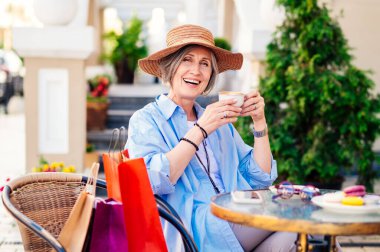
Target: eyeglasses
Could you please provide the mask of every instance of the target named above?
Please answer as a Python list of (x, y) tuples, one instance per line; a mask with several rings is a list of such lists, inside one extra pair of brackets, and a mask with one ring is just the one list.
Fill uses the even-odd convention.
[(272, 200), (274, 200), (280, 197), (283, 199), (289, 199), (294, 195), (300, 195), (300, 198), (304, 201), (310, 201), (312, 197), (319, 195), (320, 195), (319, 189), (315, 187), (312, 185), (308, 185), (301, 187), (294, 186), (291, 182), (285, 181), (277, 185), (274, 186), (277, 190), (277, 194), (272, 196)]

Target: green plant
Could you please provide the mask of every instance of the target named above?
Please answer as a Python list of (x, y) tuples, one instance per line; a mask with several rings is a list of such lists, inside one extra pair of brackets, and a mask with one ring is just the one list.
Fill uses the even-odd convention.
[(363, 71), (353, 65), (349, 47), (336, 20), (330, 19), (329, 12), (325, 5), (318, 5), (316, 0), (301, 1), (289, 0), (278, 0), (277, 3), (283, 6), (286, 14), (286, 18), (282, 25), (278, 27), (271, 42), (267, 48), (267, 60), (266, 77), (262, 78), (260, 85), (261, 94), (265, 97), (267, 121), (271, 132), (271, 146), (273, 154), (277, 161), (280, 176), (285, 177), (296, 183), (303, 183), (312, 181), (325, 183), (334, 182), (345, 169), (357, 172), (358, 176), (357, 183), (366, 185), (368, 191), (372, 191), (374, 180), (377, 175), (371, 166), (375, 158), (372, 147), (380, 128), (380, 120), (377, 116), (380, 110), (380, 95), (375, 96), (370, 93), (375, 83), (368, 77), (369, 72)]
[(221, 48), (226, 50), (231, 51), (231, 45), (227, 40), (227, 39), (220, 37), (215, 37), (214, 40), (215, 45)]
[(114, 31), (109, 32), (104, 35), (104, 39), (109, 43), (110, 47), (108, 52), (102, 57), (113, 64), (119, 83), (133, 83), (133, 79), (134, 73), (137, 67), (138, 60), (146, 56), (148, 51), (145, 43), (142, 37), (143, 21), (138, 18), (134, 15), (125, 27), (122, 33), (118, 34)]
[(91, 143), (87, 143), (86, 146), (86, 153), (90, 153), (95, 151), (96, 150), (95, 145)]

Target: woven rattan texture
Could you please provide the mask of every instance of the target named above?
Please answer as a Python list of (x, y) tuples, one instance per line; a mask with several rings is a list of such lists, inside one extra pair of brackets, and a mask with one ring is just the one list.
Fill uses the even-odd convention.
[[(80, 182), (35, 182), (18, 188), (12, 192), (11, 199), (15, 206), (21, 212), (29, 218), (44, 228), (55, 237), (57, 238), (66, 221), (75, 202), (79, 194), (84, 188), (85, 184)], [(25, 251), (51, 251), (51, 246), (46, 242), (28, 230), (20, 223), (19, 226), (24, 245)]]

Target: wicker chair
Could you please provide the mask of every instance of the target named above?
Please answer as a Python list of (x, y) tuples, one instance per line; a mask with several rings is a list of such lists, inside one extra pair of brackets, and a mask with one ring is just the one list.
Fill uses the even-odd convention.
[[(88, 177), (77, 174), (61, 173), (33, 173), (22, 176), (11, 181), (5, 187), (2, 196), (2, 200), (5, 207), (16, 220), (17, 220), (25, 251), (49, 251), (53, 248), (57, 251), (66, 251), (57, 239), (65, 223), (76, 200), (80, 193), (84, 188)], [(192, 238), (183, 225), (175, 210), (160, 197), (156, 195), (156, 200), (160, 216), (169, 222), (181, 233), (186, 251), (198, 251), (198, 250)], [(102, 190), (106, 189), (106, 183), (102, 180), (97, 180), (97, 189)]]

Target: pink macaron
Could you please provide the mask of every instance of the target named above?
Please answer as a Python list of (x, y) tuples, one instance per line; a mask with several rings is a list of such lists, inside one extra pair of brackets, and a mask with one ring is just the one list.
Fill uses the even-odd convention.
[(353, 185), (355, 186), (350, 186), (345, 188), (343, 191), (344, 192), (346, 196), (357, 196), (362, 197), (366, 194), (366, 190), (365, 186), (361, 185)]

